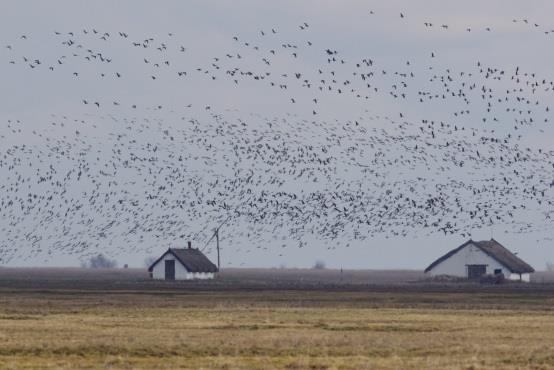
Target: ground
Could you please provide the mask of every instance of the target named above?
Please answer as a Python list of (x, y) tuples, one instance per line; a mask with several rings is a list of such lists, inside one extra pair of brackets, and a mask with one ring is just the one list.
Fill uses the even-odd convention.
[(87, 271), (76, 269), (0, 269), (0, 368), (58, 369), (91, 368), (130, 369), (178, 368), (195, 369), (373, 369), (377, 368), (412, 369), (430, 368), (435, 369), (554, 369), (554, 286), (548, 283), (514, 284), (495, 286), (454, 282), (442, 283), (422, 280), (419, 272), (352, 272), (326, 271), (232, 270), (222, 275), (218, 282), (150, 282), (140, 270)]

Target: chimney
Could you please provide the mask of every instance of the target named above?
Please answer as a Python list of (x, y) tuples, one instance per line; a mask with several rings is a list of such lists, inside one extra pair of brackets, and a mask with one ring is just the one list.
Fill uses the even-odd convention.
[(188, 248), (191, 249), (192, 249), (192, 245), (191, 241), (188, 241)]

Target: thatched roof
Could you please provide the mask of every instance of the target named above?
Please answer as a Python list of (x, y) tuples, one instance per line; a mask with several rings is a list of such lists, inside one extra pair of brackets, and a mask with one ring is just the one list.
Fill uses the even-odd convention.
[(424, 270), (427, 272), (443, 261), (449, 258), (470, 244), (474, 245), (480, 249), (485, 253), (507, 268), (512, 273), (531, 273), (535, 271), (533, 268), (495, 240), (492, 239), (488, 241), (476, 241), (470, 240), (458, 247), (450, 251), (435, 261)]
[(184, 265), (188, 272), (196, 272), (213, 273), (218, 272), (217, 266), (212, 263), (201, 251), (195, 248), (169, 248), (165, 253), (150, 266), (148, 270), (152, 271), (153, 267), (159, 262), (160, 262), (167, 253), (171, 253), (180, 263)]

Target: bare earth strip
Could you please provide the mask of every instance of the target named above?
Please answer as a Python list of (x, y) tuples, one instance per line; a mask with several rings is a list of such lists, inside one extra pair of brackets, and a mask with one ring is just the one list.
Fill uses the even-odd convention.
[(211, 290), (202, 284), (164, 284), (145, 281), (131, 283), (120, 276), (119, 286), (124, 285), (126, 289), (102, 289), (103, 282), (93, 289), (80, 289), (72, 276), (63, 287), (60, 279), (34, 287), (20, 286), (21, 276), (11, 276), (4, 271), (0, 285), (0, 368), (54, 369), (95, 368), (126, 369), (178, 368), (261, 369), (370, 369), (378, 368), (415, 369), (429, 368), (438, 369), (545, 369), (554, 367), (554, 288), (544, 284), (492, 286), (477, 286), (469, 284), (434, 285), (422, 282), (400, 284), (346, 285), (342, 288), (314, 289), (311, 282), (306, 288), (287, 289), (289, 282), (263, 289), (263, 284), (246, 284), (242, 290), (238, 284), (214, 283)]

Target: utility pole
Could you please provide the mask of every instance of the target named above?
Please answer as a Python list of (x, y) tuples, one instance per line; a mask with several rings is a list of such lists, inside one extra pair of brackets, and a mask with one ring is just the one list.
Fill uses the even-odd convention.
[(227, 219), (220, 224), (215, 228), (214, 232), (202, 250), (204, 250), (213, 239), (216, 238), (217, 259), (217, 263), (218, 273), (220, 272), (221, 263), (220, 254), (219, 232), (220, 228), (226, 223), (230, 220), (231, 217), (228, 217)]
[(220, 257), (220, 249), (219, 236), (219, 232), (220, 228), (226, 224), (230, 219), (232, 217), (229, 217), (221, 223), (215, 230), (215, 232), (214, 234), (216, 238), (217, 257), (218, 275), (220, 271), (220, 262), (221, 264)]
[(216, 238), (217, 254), (217, 258), (218, 274), (220, 270), (220, 254), (219, 237), (219, 228), (217, 228), (215, 234), (216, 232)]

